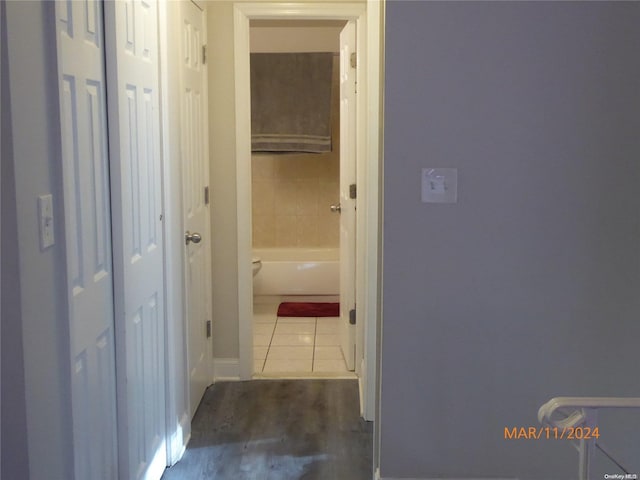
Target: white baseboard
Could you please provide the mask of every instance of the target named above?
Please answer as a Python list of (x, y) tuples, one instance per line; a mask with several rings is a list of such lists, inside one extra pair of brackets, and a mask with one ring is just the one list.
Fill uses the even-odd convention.
[(214, 382), (225, 381), (240, 381), (240, 367), (238, 358), (214, 358), (213, 362), (214, 378)]
[(377, 473), (376, 475), (375, 480), (519, 480), (515, 478), (506, 479), (502, 478), (476, 478), (478, 477), (470, 478), (444, 478), (440, 477), (436, 478), (432, 477), (426, 478), (428, 477), (420, 478), (406, 478), (384, 477), (380, 477)]
[(413, 478), (401, 478), (403, 479), (392, 477), (381, 477), (379, 468), (377, 468), (375, 472), (375, 480), (519, 480), (516, 478), (492, 478), (488, 477), (480, 478), (476, 477), (470, 478), (465, 478), (449, 479), (429, 477)]

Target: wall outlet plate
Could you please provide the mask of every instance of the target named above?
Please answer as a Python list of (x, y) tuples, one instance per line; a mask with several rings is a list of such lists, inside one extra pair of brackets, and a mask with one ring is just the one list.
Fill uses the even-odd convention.
[(38, 196), (39, 223), (40, 229), (40, 243), (43, 250), (55, 244), (54, 229), (53, 204), (52, 195), (50, 194)]
[(457, 203), (457, 169), (453, 168), (422, 168), (422, 203)]

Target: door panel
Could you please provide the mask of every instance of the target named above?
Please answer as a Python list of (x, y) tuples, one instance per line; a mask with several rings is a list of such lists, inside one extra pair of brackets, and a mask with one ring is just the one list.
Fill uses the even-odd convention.
[(340, 35), (340, 196), (341, 213), (340, 220), (340, 327), (341, 346), (348, 370), (355, 370), (355, 325), (350, 324), (349, 311), (355, 308), (356, 208), (356, 200), (350, 197), (350, 186), (356, 182), (356, 70), (351, 64), (351, 54), (356, 52), (356, 23), (352, 21), (346, 24)]
[(114, 479), (118, 477), (116, 446), (116, 398), (110, 204), (108, 164), (102, 3), (94, 1), (80, 2), (56, 2), (56, 27), (60, 93), (60, 109), (69, 310), (71, 354), (73, 444), (76, 478)]
[(157, 5), (154, 1), (131, 0), (105, 3), (111, 171), (113, 218), (116, 339), (117, 363), (120, 477), (130, 479), (159, 479), (166, 465), (165, 382), (165, 333), (160, 138)]
[(186, 1), (181, 3), (181, 50), (182, 54), (181, 71), (181, 142), (183, 166), (183, 214), (185, 231), (200, 233), (202, 239), (200, 243), (191, 242), (185, 246), (185, 277), (186, 307), (188, 330), (188, 353), (191, 416), (195, 413), (206, 388), (211, 384), (212, 341), (207, 335), (206, 323), (211, 319), (211, 290), (210, 286), (211, 268), (210, 218), (208, 204), (205, 200), (205, 191), (209, 183), (209, 171), (207, 153), (207, 122), (205, 105), (206, 97), (206, 86), (205, 67), (202, 62), (202, 52), (205, 35), (204, 14), (193, 2)]

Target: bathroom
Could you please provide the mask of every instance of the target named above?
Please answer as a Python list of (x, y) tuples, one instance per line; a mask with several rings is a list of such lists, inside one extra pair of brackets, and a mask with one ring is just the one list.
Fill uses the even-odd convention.
[[(254, 315), (253, 332), (254, 375), (258, 377), (299, 378), (311, 377), (354, 378), (355, 374), (348, 369), (341, 345), (342, 336), (338, 304), (340, 297), (340, 214), (335, 207), (340, 201), (340, 32), (345, 25), (345, 21), (251, 21), (250, 38), (252, 54), (331, 52), (330, 103), (330, 149), (321, 153), (253, 151), (251, 162), (253, 270)], [(280, 302), (319, 302), (324, 311), (296, 316), (295, 311), (277, 313)]]

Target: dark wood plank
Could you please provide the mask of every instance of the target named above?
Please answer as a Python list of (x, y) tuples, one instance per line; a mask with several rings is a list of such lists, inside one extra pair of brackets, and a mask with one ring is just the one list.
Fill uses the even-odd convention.
[(372, 478), (372, 424), (359, 418), (358, 384), (356, 380), (255, 380), (246, 382), (226, 382), (216, 383), (208, 389), (193, 420), (191, 441), (182, 460), (163, 474), (162, 480), (197, 480), (202, 479), (225, 480), (368, 480)]

